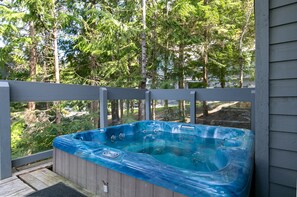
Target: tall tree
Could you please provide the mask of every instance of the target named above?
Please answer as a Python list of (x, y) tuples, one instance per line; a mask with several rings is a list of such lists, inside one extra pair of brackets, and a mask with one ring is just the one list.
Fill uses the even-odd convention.
[(244, 48), (244, 44), (246, 37), (246, 35), (251, 28), (251, 24), (252, 25), (254, 24), (249, 21), (252, 20), (253, 20), (253, 12), (254, 8), (253, 3), (252, 1), (245, 1), (241, 6), (242, 9), (240, 10), (243, 12), (244, 16), (243, 18), (246, 19), (241, 22), (241, 29), (240, 27), (241, 32), (239, 38), (239, 64), (240, 68), (239, 81), (239, 87), (241, 88), (243, 87), (244, 73), (244, 62), (245, 64), (244, 50), (247, 50)]
[[(30, 50), (29, 57), (30, 75), (31, 81), (36, 81), (36, 73), (37, 59), (36, 42), (36, 34), (35, 30), (34, 21), (30, 21), (29, 24), (29, 37), (30, 37), (32, 41), (31, 40)], [(32, 111), (36, 110), (35, 109), (35, 102), (29, 102), (28, 105), (28, 109)]]
[[(144, 89), (146, 88), (147, 74), (147, 57), (146, 32), (146, 0), (142, 0), (142, 25), (141, 44), (141, 78), (139, 86), (140, 89)], [(144, 118), (144, 102), (140, 100), (139, 103), (138, 108), (138, 119), (140, 120)]]

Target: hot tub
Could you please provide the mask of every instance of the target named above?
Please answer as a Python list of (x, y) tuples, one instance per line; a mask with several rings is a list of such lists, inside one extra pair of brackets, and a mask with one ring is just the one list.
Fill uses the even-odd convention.
[(131, 197), (154, 196), (248, 196), (252, 175), (254, 159), (254, 134), (251, 130), (211, 126), (156, 121), (142, 121), (133, 123), (76, 133), (57, 137), (54, 141), (54, 171), (101, 196), (127, 196)]

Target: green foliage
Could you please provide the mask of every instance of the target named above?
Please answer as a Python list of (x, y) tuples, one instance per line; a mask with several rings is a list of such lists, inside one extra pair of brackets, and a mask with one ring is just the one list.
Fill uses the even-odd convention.
[(123, 123), (131, 123), (137, 121), (137, 118), (136, 120), (135, 115), (131, 114), (128, 115), (123, 117), (122, 122)]
[(13, 158), (18, 158), (16, 157), (22, 156), (21, 153), (21, 151), (19, 150), (22, 139), (22, 137), (21, 139), (22, 133), (25, 127), (25, 123), (24, 120), (20, 120), (13, 122), (11, 126), (11, 146)]
[[(0, 47), (0, 63), (10, 79), (16, 79), (27, 80), (29, 75), (28, 54), (31, 43), (36, 42), (39, 55), (38, 61), (37, 80), (53, 81), (53, 51), (48, 49), (52, 46), (51, 30), (56, 24), (59, 30), (59, 41), (62, 81), (68, 83), (92, 84), (125, 87), (134, 87), (138, 85), (140, 79), (139, 64), (142, 28), (141, 21), (141, 3), (136, 1), (117, 1), (85, 2), (73, 0), (65, 1), (18, 0), (19, 1), (8, 1), (0, 6), (0, 12), (2, 17), (0, 29), (0, 35), (5, 42), (5, 47)], [(176, 83), (183, 78), (191, 78), (195, 80), (201, 80), (203, 63), (206, 54), (210, 57), (208, 66), (210, 76), (222, 80), (228, 81), (228, 75), (239, 75), (239, 57), (244, 58), (244, 73), (254, 77), (254, 15), (252, 11), (248, 22), (249, 11), (253, 6), (253, 1), (212, 0), (208, 1), (199, 0), (147, 1), (147, 26), (146, 30), (147, 56), (147, 68), (148, 78), (152, 80), (152, 87), (157, 88), (164, 86), (159, 81), (168, 81), (172, 84)], [(28, 24), (31, 20), (35, 23), (36, 37), (29, 37)], [(181, 60), (179, 50), (182, 45), (183, 51), (183, 60)], [(241, 37), (244, 44), (238, 44)], [(7, 65), (15, 65), (8, 68)]]
[[(0, 6), (0, 76), (4, 79), (51, 82), (55, 82), (54, 41), (54, 30), (57, 30), (61, 83), (124, 87), (138, 87), (141, 80), (141, 38), (143, 31), (141, 1), (116, 0), (106, 1), (91, 1), (63, 0), (59, 1), (45, 0), (21, 0), (11, 1), (5, 0)], [(174, 89), (176, 85), (183, 86), (186, 80), (198, 81), (189, 88), (198, 88), (207, 87), (210, 82), (219, 82), (223, 88), (227, 84), (234, 87), (238, 86), (238, 78), (241, 68), (245, 75), (254, 78), (254, 54), (255, 50), (253, 0), (227, 0), (161, 0), (159, 1), (147, 1), (146, 27), (145, 32), (146, 36), (147, 76), (153, 88)], [(46, 121), (28, 122), (25, 117), (15, 116), (12, 124), (13, 154), (17, 156), (36, 152), (50, 148), (52, 139), (57, 135), (92, 128), (92, 121), (98, 118), (91, 106), (91, 101), (74, 101), (69, 104), (62, 103), (58, 106), (36, 104), (37, 118), (40, 111), (46, 114)], [(58, 110), (65, 114), (65, 107), (69, 107), (79, 111), (83, 108), (91, 114), (78, 117), (71, 120), (63, 117), (61, 124), (54, 124)], [(164, 119), (179, 119), (179, 111), (168, 108)], [(25, 112), (27, 104), (13, 103), (11, 112)], [(123, 118), (123, 122), (129, 122), (137, 119), (133, 114)], [(32, 61), (35, 57), (36, 63), (36, 74), (32, 76)], [(208, 83), (203, 80), (203, 68), (207, 69)], [(35, 49), (35, 55), (32, 55), (32, 49)]]
[(19, 119), (12, 124), (12, 157), (15, 158), (22, 156), (31, 154), (51, 149), (53, 140), (57, 136), (76, 132), (94, 129), (94, 126), (90, 120), (92, 119), (94, 115), (83, 115), (78, 117), (69, 119), (70, 118), (63, 118), (61, 124), (57, 124), (47, 121), (41, 122), (37, 122), (31, 125), (26, 125), (23, 119)]

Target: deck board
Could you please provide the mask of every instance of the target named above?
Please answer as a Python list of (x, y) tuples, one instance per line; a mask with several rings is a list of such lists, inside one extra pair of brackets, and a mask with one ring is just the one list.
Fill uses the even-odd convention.
[(0, 196), (20, 196), (20, 193), (22, 197), (23, 196), (30, 193), (36, 191), (29, 186), (16, 177), (10, 177), (12, 178), (5, 179), (1, 181), (0, 182)]
[(8, 182), (10, 182), (16, 179), (19, 179), (15, 176), (11, 176), (13, 177), (10, 177), (0, 181), (0, 187), (4, 184)]
[(9, 195), (6, 196), (8, 197), (13, 197), (28, 196), (26, 195), (30, 194), (36, 190), (31, 189), (33, 188), (28, 187), (28, 188), (21, 189), (16, 191), (13, 191), (15, 192)]
[(50, 170), (46, 168), (40, 168), (42, 169), (29, 170), (27, 169), (22, 172), (18, 172), (17, 175), (13, 175), (15, 176), (0, 181), (0, 196), (5, 196), (16, 197), (25, 196), (37, 190), (40, 190), (58, 183), (58, 182), (62, 182), (66, 185), (75, 189), (87, 196), (95, 196), (88, 191), (76, 184)]
[(29, 184), (32, 187), (37, 190), (41, 190), (47, 187), (48, 187), (48, 185), (42, 182), (34, 176), (33, 176), (30, 174), (22, 174), (24, 175), (20, 175), (20, 179), (24, 181), (24, 182)]
[[(75, 189), (88, 196), (92, 196), (93, 195), (86, 190), (65, 178), (45, 168), (35, 171), (31, 172), (30, 175), (36, 179), (34, 181), (30, 180), (24, 178), (24, 175), (20, 175), (20, 178), (27, 182), (35, 188), (41, 183), (46, 185), (46, 187), (51, 186), (60, 182), (62, 182), (71, 187)], [(39, 190), (38, 187), (37, 189)], [(35, 185), (36, 184), (38, 185)]]

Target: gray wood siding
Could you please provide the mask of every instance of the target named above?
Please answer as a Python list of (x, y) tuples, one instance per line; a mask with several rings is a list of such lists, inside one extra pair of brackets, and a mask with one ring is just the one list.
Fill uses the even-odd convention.
[(296, 197), (297, 165), (297, 0), (270, 0), (269, 42), (270, 50), (269, 62), (269, 122), (269, 139), (270, 145), (269, 158), (270, 167), (269, 171), (270, 175), (270, 196), (281, 196)]
[(285, 150), (275, 149), (271, 148), (270, 151), (270, 165), (275, 167), (279, 167), (283, 168), (297, 171), (297, 152), (293, 151), (289, 151)]
[[(293, 42), (283, 43), (270, 45), (270, 62), (275, 62), (293, 60), (297, 60), (297, 52), (296, 54), (297, 46), (297, 42), (295, 41)], [(296, 13), (297, 16), (297, 11)], [(297, 10), (297, 8), (295, 9)]]
[(270, 147), (272, 148), (286, 150), (291, 151), (295, 151), (297, 146), (297, 136), (295, 133), (277, 132), (271, 131), (270, 134)]
[(271, 35), (270, 38), (270, 44), (273, 44), (287, 42), (296, 41), (297, 39), (297, 34), (291, 32), (297, 32), (297, 27), (295, 23), (293, 23), (289, 24), (280, 26), (272, 27), (270, 30)]
[(285, 79), (281, 80), (270, 80), (270, 97), (296, 97), (297, 95), (297, 79)]
[(294, 0), (270, 0), (270, 7), (271, 9), (276, 8), (283, 6), (284, 6), (297, 2)]
[(295, 197), (295, 189), (291, 187), (281, 186), (283, 185), (275, 184), (271, 183), (270, 186), (270, 196), (273, 197)]
[[(297, 77), (297, 68), (296, 70), (297, 65), (297, 61), (295, 60), (296, 61), (292, 61), (280, 62), (270, 63), (270, 78), (271, 80), (276, 79), (296, 79)], [(297, 33), (296, 34), (297, 36)]]
[(276, 8), (270, 10), (270, 27), (271, 27), (288, 24), (289, 23), (293, 23), (297, 21), (297, 15), (296, 11), (297, 9), (297, 5), (296, 0), (293, 2), (292, 0), (292, 4), (290, 4)]
[(283, 115), (297, 115), (297, 109), (296, 111), (297, 102), (297, 98), (295, 97), (280, 97), (276, 98), (270, 98), (270, 114)]
[(296, 180), (297, 172), (293, 170), (283, 169), (284, 168), (271, 167), (270, 170), (270, 178), (272, 183), (277, 183), (275, 184), (283, 185), (289, 187), (295, 187), (296, 183)]
[(293, 116), (275, 115), (270, 115), (270, 131), (288, 132), (296, 133), (297, 135), (297, 129), (296, 131), (297, 125), (297, 116)]

